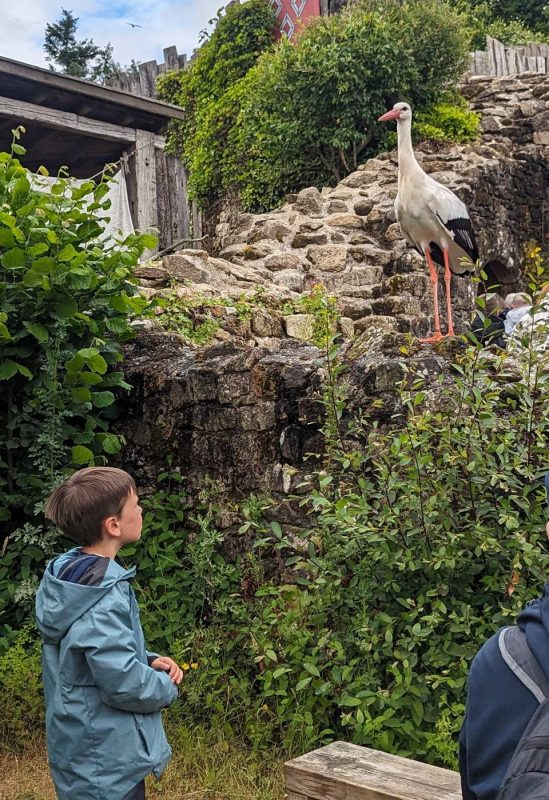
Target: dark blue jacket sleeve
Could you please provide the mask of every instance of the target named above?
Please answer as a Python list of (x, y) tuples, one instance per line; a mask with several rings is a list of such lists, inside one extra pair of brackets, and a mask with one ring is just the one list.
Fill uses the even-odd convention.
[(500, 656), (497, 634), (486, 642), (472, 662), (469, 676), (466, 714), (460, 737), (460, 767), (464, 800), (494, 800), (502, 784), (509, 763), (520, 738), (538, 704), (532, 694), (517, 678)]

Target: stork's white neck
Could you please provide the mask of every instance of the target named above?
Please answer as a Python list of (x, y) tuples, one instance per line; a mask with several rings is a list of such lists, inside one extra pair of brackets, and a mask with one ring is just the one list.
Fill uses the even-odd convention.
[(398, 120), (397, 126), (398, 144), (399, 185), (404, 176), (416, 170), (422, 170), (416, 159), (412, 148), (411, 127), (411, 119)]

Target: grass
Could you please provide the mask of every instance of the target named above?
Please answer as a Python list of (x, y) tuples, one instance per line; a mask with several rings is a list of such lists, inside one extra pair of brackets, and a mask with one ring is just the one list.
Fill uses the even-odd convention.
[[(282, 768), (283, 756), (259, 754), (253, 754), (238, 743), (215, 737), (215, 733), (196, 730), (179, 729), (170, 731), (168, 735), (174, 751), (172, 762), (160, 780), (148, 779), (147, 800), (281, 800), (284, 796)], [(55, 800), (55, 793), (49, 776), (45, 746), (41, 744), (21, 754), (0, 754), (0, 800)]]

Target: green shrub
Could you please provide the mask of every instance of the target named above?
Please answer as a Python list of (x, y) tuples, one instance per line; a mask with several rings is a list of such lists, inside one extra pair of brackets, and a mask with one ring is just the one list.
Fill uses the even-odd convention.
[[(95, 214), (108, 209), (106, 180), (96, 185), (92, 180), (77, 187), (59, 176), (48, 193), (41, 191), (36, 179), (16, 158), (25, 152), (16, 129), (11, 153), (0, 153), (0, 511), (2, 558), (0, 565), (0, 614), (7, 615), (6, 623), (18, 626), (24, 617), (41, 567), (52, 546), (51, 536), (46, 536), (40, 521), (41, 502), (68, 468), (101, 462), (121, 448), (122, 438), (108, 429), (116, 413), (115, 392), (129, 388), (120, 369), (122, 342), (133, 335), (132, 318), (142, 313), (148, 303), (139, 295), (131, 271), (144, 249), (155, 243), (154, 237), (135, 234), (118, 243), (101, 241), (104, 223)], [(12, 605), (18, 594), (23, 603), (18, 609)]]
[(428, 139), (438, 141), (447, 141), (461, 143), (466, 143), (478, 139), (480, 135), (480, 124), (478, 114), (469, 110), (463, 98), (456, 98), (451, 101), (439, 103), (425, 111), (419, 113), (416, 117), (417, 122), (414, 127), (414, 136), (416, 140)]
[(180, 156), (190, 172), (188, 187), (190, 196), (197, 199), (202, 206), (211, 205), (223, 195), (221, 164), (225, 155), (228, 133), (239, 111), (238, 100), (233, 94), (232, 89), (254, 64), (261, 53), (272, 46), (275, 19), (272, 7), (264, 0), (249, 0), (243, 5), (227, 5), (224, 16), (218, 11), (216, 27), (210, 38), (200, 47), (188, 68), (160, 77), (158, 84), (159, 96), (166, 101), (180, 105), (186, 111), (186, 120), (171, 125), (167, 143), (168, 150)]
[(253, 498), (241, 509), (240, 543), (233, 528), (229, 538), (219, 526), (215, 492), (205, 499), (204, 507), (189, 511), (174, 485), (152, 500), (150, 526), (136, 552), (144, 622), (159, 647), (169, 649), (187, 669), (180, 702), (169, 714), (182, 725), (213, 725), (229, 736), (244, 736), (257, 748), (281, 743), (291, 753), (338, 738), (455, 767), (456, 736), (461, 723), (468, 665), (482, 642), (541, 591), (549, 565), (545, 539), (545, 498), (541, 478), (548, 466), (546, 401), (549, 373), (545, 358), (529, 353), (528, 380), (514, 378), (509, 356), (467, 346), (456, 358), (452, 373), (427, 390), (423, 376), (413, 371), (414, 352), (403, 352), (403, 381), (397, 388), (402, 410), (385, 429), (365, 418), (353, 421), (345, 410), (345, 390), (336, 351), (329, 345), (332, 325), (325, 325), (328, 360), (322, 398), (326, 408), (326, 459), (301, 489), (301, 504), (312, 513), (310, 529), (298, 532), (277, 522), (279, 511), (270, 501)]
[(19, 632), (11, 647), (0, 655), (0, 750), (21, 750), (43, 735), (44, 725), (44, 709), (41, 676), (41, 654), (37, 630), (29, 624)]

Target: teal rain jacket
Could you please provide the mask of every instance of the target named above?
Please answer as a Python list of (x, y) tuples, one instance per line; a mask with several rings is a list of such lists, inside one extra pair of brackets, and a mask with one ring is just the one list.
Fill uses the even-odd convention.
[(115, 561), (110, 562), (101, 586), (90, 586), (59, 580), (56, 576), (60, 567), (74, 554), (73, 550), (49, 563), (40, 585), (36, 600), (37, 623), (43, 639), (42, 652), (48, 748), (50, 767), (59, 800), (120, 800), (151, 771), (159, 777), (172, 755), (164, 733), (160, 710), (173, 702), (178, 690), (165, 672), (157, 671), (148, 666), (148, 654), (145, 647), (137, 603), (130, 583), (136, 569), (125, 570)]

